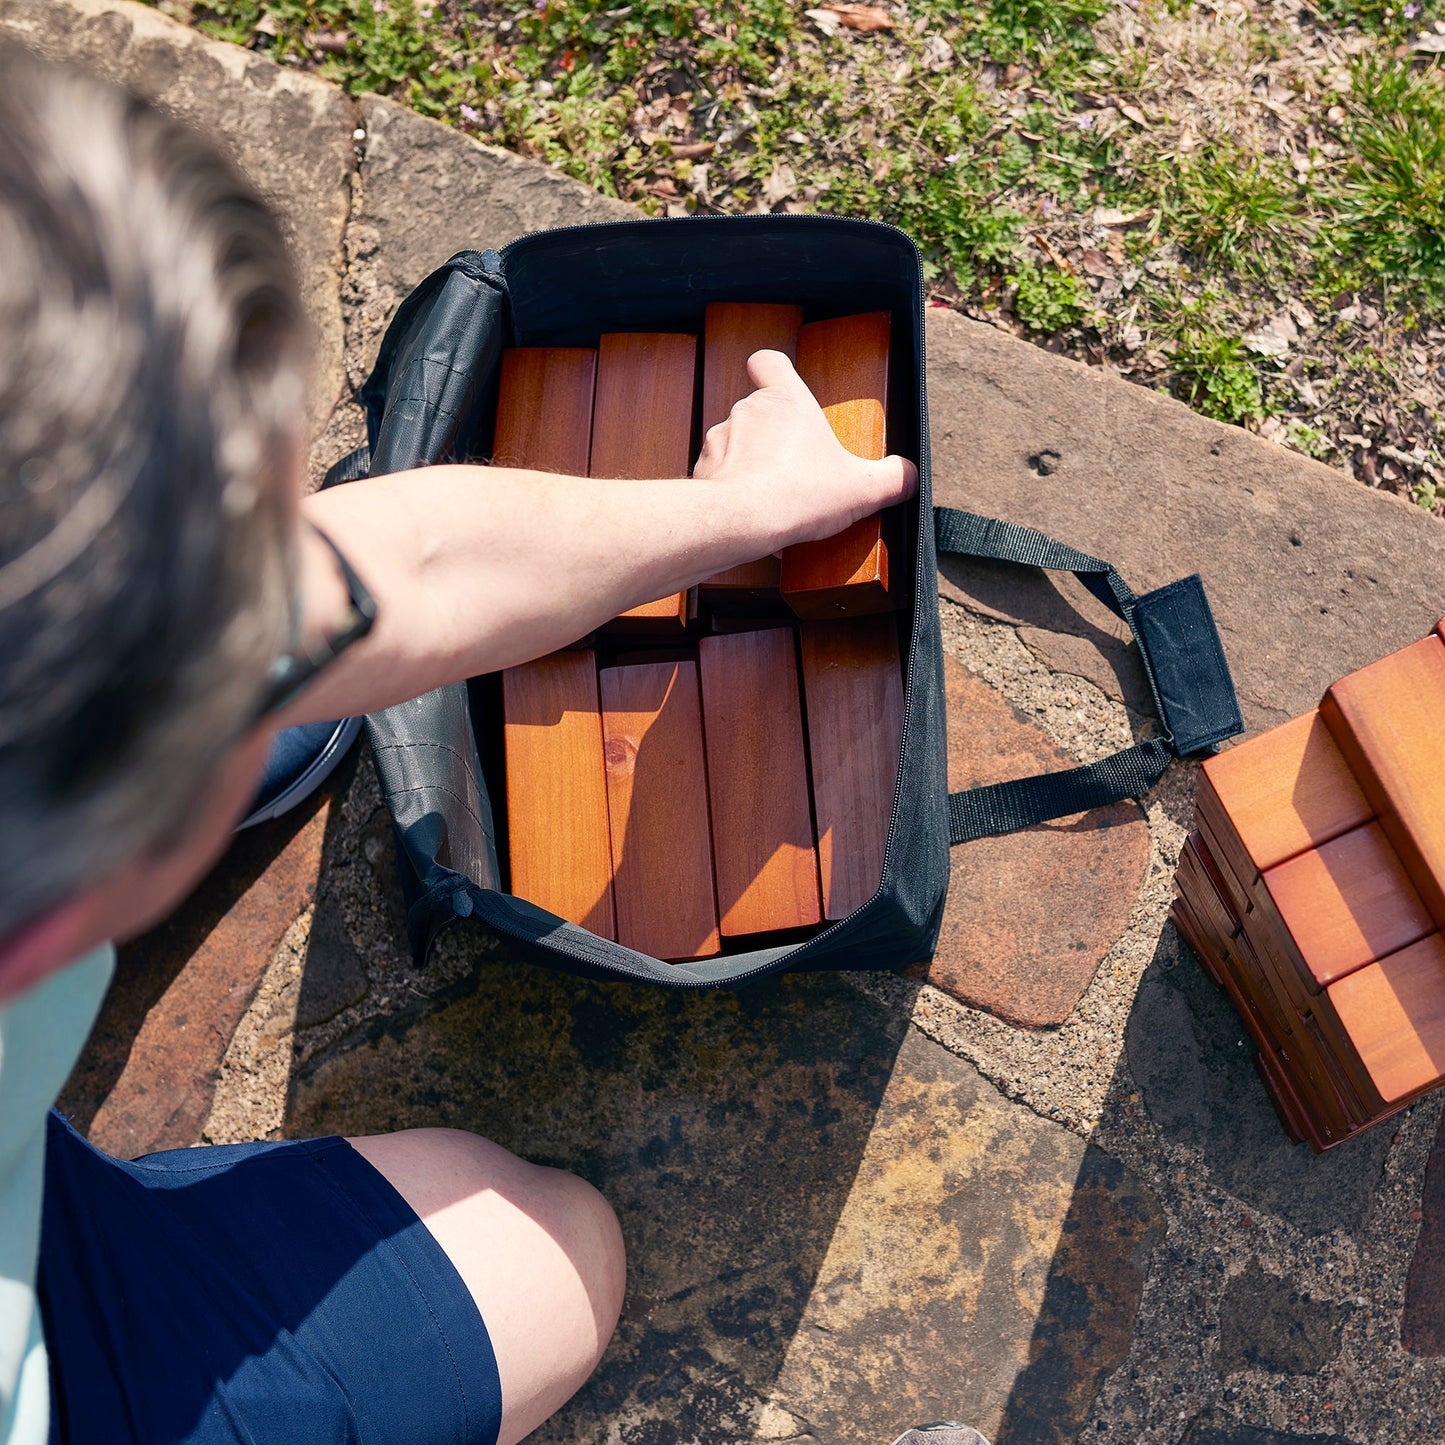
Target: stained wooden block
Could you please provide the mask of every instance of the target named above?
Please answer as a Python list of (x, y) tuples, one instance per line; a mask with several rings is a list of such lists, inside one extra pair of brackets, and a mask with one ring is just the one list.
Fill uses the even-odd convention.
[[(726, 420), (735, 404), (753, 390), (746, 366), (749, 356), (763, 349), (781, 351), (795, 363), (803, 310), (799, 306), (761, 303), (713, 303), (707, 306), (703, 354), (702, 427), (704, 432)], [(772, 556), (722, 571), (700, 584), (703, 600), (715, 608), (750, 606), (777, 594), (780, 584), (780, 562)]]
[(578, 476), (588, 475), (597, 352), (589, 348), (517, 348), (506, 351), (502, 358), (493, 445), (493, 464)]
[(1201, 768), (1196, 804), (1201, 825), (1206, 826), (1217, 853), (1247, 888), (1253, 884), (1261, 872), (1369, 821), (1374, 812), (1317, 710), (1265, 732), (1206, 761)]
[(1321, 709), (1337, 744), (1353, 769), (1438, 928), (1445, 929), (1445, 770), (1441, 766), (1441, 739), (1445, 724), (1445, 639), (1435, 633), (1340, 680), (1329, 689)]
[(594, 653), (562, 651), (502, 673), (511, 892), (605, 938), (615, 938), (610, 837), (597, 676)]
[(822, 921), (818, 866), (809, 801), (794, 636), (790, 629), (777, 628), (700, 639), (699, 655), (720, 931), (726, 937), (796, 927)]
[(1310, 994), (1431, 932), (1434, 924), (1378, 823), (1371, 822), (1264, 872), (1257, 896), (1278, 925), (1279, 938)]
[(1400, 1103), (1440, 1083), (1445, 1076), (1445, 937), (1436, 932), (1330, 986), (1330, 1000), (1382, 1099), (1389, 1104)]
[(1178, 883), (1216, 942), (1222, 960), (1217, 966), (1228, 978), (1220, 980), (1229, 992), (1241, 994), (1267, 1031), (1277, 1062), (1291, 1073), (1297, 1093), (1306, 1102), (1322, 1138), (1335, 1138), (1365, 1121), (1369, 1116), (1345, 1070), (1339, 1067), (1308, 1015), (1297, 1012), (1290, 997), (1276, 986), (1274, 969), (1252, 942), (1248, 923), (1241, 924), (1234, 914), (1220, 877), (1222, 871), (1199, 833), (1191, 835), (1181, 853)]
[(618, 942), (663, 960), (680, 960), (713, 955), (720, 951), (713, 871), (698, 671), (695, 662), (657, 662), (606, 669), (600, 672), (603, 741), (611, 837)]
[(734, 405), (754, 389), (747, 373), (747, 360), (758, 350), (777, 350), (787, 355), (790, 361), (797, 362), (799, 333), (802, 326), (802, 308), (780, 303), (711, 303), (706, 308), (702, 398), (702, 424), (704, 432), (727, 419)]
[[(800, 332), (797, 367), (845, 448), (864, 458), (877, 459), (886, 455), (886, 416), (890, 315), (884, 311), (807, 324)], [(781, 582), (784, 599), (799, 616), (816, 620), (890, 609), (889, 555), (882, 514), (860, 520), (832, 538), (791, 546), (783, 552)]]
[(804, 623), (799, 630), (824, 917), (841, 919), (874, 896), (881, 880), (888, 823), (897, 777), (903, 720), (904, 696), (896, 626), (891, 615), (840, 622)]
[[(667, 479), (687, 477), (690, 463), (697, 345), (695, 336), (669, 333), (612, 333), (603, 335), (599, 342), (589, 475), (600, 478)], [(687, 591), (629, 609), (610, 624), (613, 629), (681, 632), (689, 621), (690, 605)]]

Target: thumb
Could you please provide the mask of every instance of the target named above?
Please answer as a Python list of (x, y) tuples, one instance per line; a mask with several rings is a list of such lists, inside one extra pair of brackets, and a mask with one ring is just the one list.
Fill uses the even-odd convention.
[(774, 350), (760, 350), (750, 356), (747, 363), (747, 371), (752, 385), (759, 389), (773, 387), (790, 388), (803, 385), (794, 366), (785, 353)]
[(873, 473), (881, 491), (886, 492), (885, 500), (879, 505), (889, 505), (906, 500), (916, 492), (918, 484), (918, 473), (915, 464), (900, 455), (891, 454), (872, 464)]

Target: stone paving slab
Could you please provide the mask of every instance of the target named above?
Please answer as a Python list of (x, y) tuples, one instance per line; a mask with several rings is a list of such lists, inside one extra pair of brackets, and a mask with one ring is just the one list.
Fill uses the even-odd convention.
[[(1251, 731), (1284, 720), (1313, 706), (1335, 678), (1426, 634), (1445, 610), (1445, 528), (1417, 508), (1241, 430), (1211, 421), (1168, 398), (1072, 361), (1042, 357), (1039, 349), (947, 310), (929, 312), (929, 384), (936, 500), (1033, 526), (1114, 564), (1140, 593), (1197, 570), (1205, 579)], [(1079, 646), (1036, 635), (1029, 640), (1052, 666), (1072, 671)]]
[(917, 1419), (962, 1416), (1006, 1440), (1065, 1441), (1081, 1427), (1098, 1381), (1125, 1352), (1146, 1260), (1163, 1219), (1141, 1182), (1067, 1131), (1011, 1105), (972, 1069), (836, 978), (797, 978), (735, 996), (680, 994), (556, 978), (532, 967), (495, 964), (468, 978), (461, 998), (340, 1042), (294, 1079), (287, 1132), (364, 1132), (436, 1122), (477, 1129), (535, 1157), (586, 1174), (618, 1208), (630, 1249), (629, 1296), (618, 1337), (584, 1393), (535, 1439), (559, 1442), (789, 1438), (877, 1445)]
[(328, 814), (328, 796), (319, 793), (301, 809), (239, 836), (224, 860), (175, 915), (119, 950), (116, 979), (82, 1061), (68, 1082), (59, 1104), (94, 1144), (122, 1158), (199, 1143), (212, 1103), (222, 1061), (261, 981), (260, 961), (270, 958), (315, 897)]
[[(1010, 1022), (1035, 1028), (1062, 1024), (1073, 1011), (1102, 960), (1119, 939), (1135, 903), (1150, 853), (1147, 823), (1138, 806), (1127, 801), (1004, 836), (977, 840), (953, 849), (951, 881), (936, 956), (916, 974), (964, 1002), (989, 1011)], [(952, 657), (944, 658), (949, 740), (949, 788), (955, 790), (1066, 768), (1075, 762), (985, 683)]]

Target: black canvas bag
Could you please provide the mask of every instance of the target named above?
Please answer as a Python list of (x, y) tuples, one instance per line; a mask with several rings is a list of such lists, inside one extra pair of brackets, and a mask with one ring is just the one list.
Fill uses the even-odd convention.
[[(892, 313), (888, 448), (917, 460), (920, 483), (891, 564), (906, 677), (901, 756), (880, 887), (870, 902), (798, 943), (682, 963), (664, 963), (602, 938), (505, 892), (494, 805), (502, 806), (499, 690), (493, 677), (458, 683), (368, 717), (367, 728), (398, 841), (410, 945), (420, 961), (443, 928), (472, 917), (532, 958), (572, 972), (689, 987), (729, 985), (783, 969), (894, 968), (932, 956), (949, 879), (950, 844), (1027, 826), (1147, 792), (1174, 756), (1205, 755), (1243, 728), (1233, 686), (1199, 578), (1190, 577), (1136, 599), (1112, 567), (1026, 528), (932, 505), (924, 356), (924, 294), (918, 250), (903, 232), (877, 223), (817, 216), (762, 216), (609, 223), (537, 233), (496, 251), (462, 252), (421, 283), (396, 313), (363, 394), (370, 443), (334, 467), (328, 482), (489, 455), (499, 359), (504, 346), (591, 346), (608, 330), (701, 332), (706, 303), (726, 300), (801, 303), (806, 321), (881, 309)], [(1161, 723), (1159, 734), (1096, 764), (948, 796), (937, 554), (978, 556), (1072, 572), (1132, 628)]]

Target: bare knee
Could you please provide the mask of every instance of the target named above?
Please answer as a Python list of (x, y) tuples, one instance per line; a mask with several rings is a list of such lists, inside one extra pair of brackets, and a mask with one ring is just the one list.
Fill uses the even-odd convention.
[(395, 1186), (435, 1236), (474, 1298), (491, 1337), (501, 1377), (504, 1413), (500, 1445), (521, 1439), (558, 1408), (590, 1375), (616, 1326), (625, 1287), (625, 1251), (616, 1215), (598, 1191), (579, 1177), (526, 1162), (489, 1140), (458, 1130), (426, 1129), (351, 1140), (354, 1147)]

